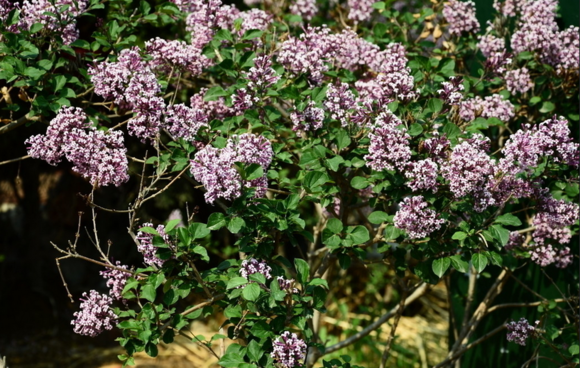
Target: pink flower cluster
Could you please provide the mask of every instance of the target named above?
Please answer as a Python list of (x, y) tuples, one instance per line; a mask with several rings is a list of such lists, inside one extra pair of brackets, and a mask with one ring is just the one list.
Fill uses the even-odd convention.
[(411, 157), (411, 151), (409, 143), (410, 137), (406, 132), (406, 128), (398, 128), (402, 123), (400, 119), (394, 115), (391, 111), (386, 110), (378, 116), (369, 134), (370, 140), (369, 154), (364, 156), (367, 166), (377, 171), (398, 169), (402, 171)]
[(331, 84), (328, 88), (325, 99), (323, 103), (326, 108), (330, 113), (330, 117), (334, 120), (338, 120), (344, 128), (348, 125), (349, 110), (353, 109), (356, 106), (354, 94), (351, 92), (347, 83), (343, 83), (338, 86)]
[(464, 92), (464, 88), (462, 78), (458, 77), (450, 77), (449, 82), (442, 82), (442, 89), (438, 90), (439, 97), (446, 103), (450, 105), (458, 105), (463, 98), (462, 90)]
[(292, 14), (301, 16), (304, 20), (309, 21), (315, 16), (318, 11), (318, 7), (315, 0), (295, 0), (290, 4), (289, 9), (290, 13)]
[(429, 158), (426, 159), (417, 161), (408, 164), (408, 167), (405, 173), (405, 177), (410, 180), (405, 184), (413, 191), (426, 190), (430, 190), (437, 193), (438, 164)]
[(209, 127), (208, 123), (209, 119), (205, 112), (199, 109), (188, 107), (182, 104), (173, 105), (167, 106), (164, 112), (164, 125), (170, 134), (175, 138), (182, 138), (188, 141), (194, 141), (198, 131), (202, 127)]
[(459, 35), (464, 32), (468, 33), (471, 32), (478, 32), (480, 27), (479, 23), (476, 17), (475, 8), (475, 3), (472, 1), (468, 1), (464, 2), (456, 0), (449, 0), (444, 6), (443, 11), (443, 15), (449, 25), (449, 32), (452, 34)]
[(273, 345), (273, 351), (270, 356), (283, 368), (292, 368), (301, 366), (301, 361), (305, 358), (306, 354), (307, 346), (303, 340), (298, 338), (296, 334), (286, 331), (274, 340)]
[(373, 11), (374, 11), (373, 5), (375, 1), (373, 0), (348, 0), (347, 2), (349, 10), (348, 19), (353, 20), (355, 24), (357, 23), (366, 21), (370, 19)]
[(264, 137), (247, 133), (239, 136), (234, 135), (228, 141), (226, 147), (219, 149), (208, 145), (196, 153), (195, 158), (191, 162), (191, 172), (195, 179), (203, 184), (207, 191), (204, 196), (207, 203), (213, 204), (216, 199), (221, 198), (231, 201), (240, 196), (243, 187), (252, 187), (256, 189), (255, 196), (260, 197), (264, 196), (267, 190), (267, 181), (266, 174), (259, 178), (245, 182), (233, 164), (237, 162), (248, 164), (260, 164), (265, 173), (271, 162), (273, 154), (270, 142)]
[[(190, 1), (176, 0), (172, 0), (184, 12), (190, 13), (186, 19), (187, 30), (192, 32), (192, 45), (201, 49), (211, 40), (217, 30), (222, 29), (228, 29), (239, 36), (243, 35), (246, 31), (252, 29), (265, 30), (272, 21), (272, 16), (268, 13), (262, 10), (254, 8), (243, 12), (232, 5), (222, 5), (222, 0), (196, 0)], [(238, 30), (234, 23), (237, 18), (243, 19), (241, 25)]]
[(306, 107), (303, 112), (295, 111), (290, 114), (290, 118), (293, 124), (293, 130), (295, 131), (299, 130), (306, 131), (313, 130), (317, 130), (321, 128), (325, 117), (325, 113), (323, 109), (316, 107), (316, 104), (311, 100)]
[(242, 261), (241, 267), (239, 271), (241, 276), (247, 279), (251, 274), (259, 273), (263, 275), (267, 279), (271, 279), (272, 277), (270, 273), (273, 270), (269, 267), (265, 261), (260, 261), (256, 259), (252, 258), (248, 260), (248, 259)]
[(539, 0), (535, 1), (529, 0), (521, 3), (521, 15), (516, 29), (511, 38), (511, 45), (515, 53), (527, 51), (536, 52), (542, 61), (557, 68), (559, 72), (570, 69), (578, 70), (578, 66), (580, 63), (580, 39), (578, 27), (570, 27), (563, 31), (559, 31), (556, 21), (556, 9), (558, 4), (557, 0)]
[(442, 175), (449, 183), (449, 187), (454, 196), (458, 199), (470, 196), (475, 199), (475, 210), (480, 212), (495, 202), (490, 191), (490, 180), (493, 176), (494, 170), (493, 162), (487, 153), (490, 143), (489, 138), (477, 134), (471, 139), (466, 140), (453, 148), (449, 161), (443, 164), (442, 169)]
[(222, 120), (227, 117), (234, 116), (236, 111), (233, 108), (226, 106), (224, 97), (220, 97), (216, 100), (212, 101), (204, 101), (204, 97), (207, 91), (207, 88), (202, 88), (199, 92), (193, 95), (190, 99), (190, 104), (192, 109), (201, 111), (206, 117), (207, 115), (208, 122), (214, 119)]
[(531, 336), (533, 336), (540, 321), (536, 321), (534, 326), (530, 325), (527, 320), (527, 319), (522, 317), (518, 322), (512, 321), (506, 325), (509, 332), (507, 335), (507, 340), (518, 344), (524, 346), (526, 345), (526, 340)]
[[(151, 266), (162, 267), (165, 261), (156, 256), (157, 248), (153, 244), (154, 235), (146, 232), (139, 231), (136, 236), (136, 238), (139, 244), (137, 248), (139, 252), (143, 254), (145, 264)], [(169, 236), (165, 232), (165, 225), (158, 225), (156, 229), (159, 235), (163, 238), (166, 243), (170, 242)], [(143, 223), (141, 227), (153, 227), (153, 223)]]
[(437, 213), (434, 211), (428, 208), (428, 203), (424, 201), (423, 196), (416, 196), (412, 197), (406, 197), (403, 202), (399, 204), (399, 209), (393, 218), (395, 227), (406, 231), (409, 238), (412, 239), (418, 239), (423, 238), (435, 231), (440, 229), (445, 220), (438, 218)]
[(139, 138), (144, 142), (155, 137), (158, 133), (165, 104), (161, 96), (161, 87), (151, 69), (141, 58), (137, 47), (126, 49), (121, 51), (117, 62), (103, 62), (97, 64), (88, 71), (95, 88), (95, 92), (106, 99), (113, 99), (120, 107), (132, 109), (137, 115), (128, 123), (129, 133)]
[(459, 116), (465, 121), (473, 121), (478, 116), (486, 118), (494, 117), (499, 119), (504, 122), (506, 122), (513, 118), (515, 114), (515, 109), (509, 100), (504, 100), (502, 96), (498, 94), (493, 94), (482, 99), (478, 95), (474, 98), (465, 100), (459, 104)]
[(280, 78), (272, 67), (271, 57), (265, 55), (254, 57), (254, 66), (247, 72), (242, 73), (249, 81), (246, 88), (239, 89), (234, 96), (232, 96), (234, 107), (238, 114), (252, 107), (262, 99), (266, 94), (268, 89), (276, 83)]
[[(62, 37), (64, 44), (69, 44), (75, 41), (79, 36), (79, 32), (76, 26), (76, 18), (85, 11), (88, 5), (89, 0), (57, 0), (53, 1), (45, 0), (24, 0), (20, 9), (20, 20), (18, 24), (18, 28), (28, 30), (36, 23), (41, 23), (48, 31), (57, 33)], [(52, 13), (56, 15), (46, 14)]]
[(88, 296), (86, 292), (82, 294), (81, 303), (80, 305), (81, 311), (73, 313), (75, 318), (71, 323), (74, 327), (74, 332), (86, 336), (95, 337), (105, 330), (111, 330), (118, 319), (111, 307), (113, 300), (112, 298), (104, 294), (99, 294), (96, 290), (91, 290)]
[(91, 184), (104, 186), (112, 184), (118, 186), (128, 180), (128, 164), (122, 131), (112, 131), (106, 132), (98, 130), (92, 126), (83, 110), (79, 108), (64, 106), (50, 123), (45, 135), (36, 135), (29, 137), (26, 141), (28, 153), (31, 157), (44, 160), (53, 165), (58, 164), (64, 157), (73, 164), (73, 170), (89, 180)]
[(533, 87), (533, 83), (531, 80), (529, 72), (527, 68), (523, 67), (524, 68), (511, 70), (506, 72), (504, 76), (507, 90), (512, 94), (519, 93), (525, 93)]
[(169, 73), (174, 66), (184, 71), (188, 71), (193, 76), (197, 76), (201, 74), (203, 70), (211, 65), (212, 61), (202, 54), (202, 49), (193, 45), (188, 45), (183, 41), (174, 40), (170, 41), (159, 38), (155, 38), (145, 43), (145, 52), (153, 58), (149, 63), (150, 68), (154, 70), (158, 70)]
[[(123, 300), (122, 293), (127, 281), (131, 274), (117, 269), (107, 268), (106, 270), (100, 271), (100, 275), (107, 279), (106, 285), (110, 288), (109, 295), (115, 300)], [(118, 260), (116, 263), (117, 267), (129, 270), (127, 266), (122, 265)]]

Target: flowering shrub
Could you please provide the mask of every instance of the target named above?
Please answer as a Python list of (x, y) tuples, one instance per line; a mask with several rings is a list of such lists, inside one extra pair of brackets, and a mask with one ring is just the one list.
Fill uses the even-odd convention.
[[(224, 332), (203, 343), (211, 350), (213, 340), (229, 340), (228, 350), (213, 353), (222, 367), (312, 367), (320, 359), (325, 366), (355, 367), (330, 355), (367, 336), (392, 317), (395, 321), (378, 366), (386, 366), (397, 324), (406, 307), (442, 280), (455, 302), (465, 298), (462, 322), (455, 317), (448, 355), (437, 367), (449, 366), (486, 339), (507, 328), (507, 339), (523, 346), (530, 335), (565, 364), (578, 363), (578, 299), (566, 294), (577, 286), (578, 277), (570, 279), (558, 299), (543, 296), (527, 286), (536, 301), (498, 305), (496, 297), (526, 269), (544, 273), (575, 268), (578, 247), (570, 245), (579, 225), (578, 186), (579, 147), (577, 133), (578, 72), (578, 28), (558, 29), (555, 0), (493, 1), (497, 13), (482, 35), (473, 1), (425, 2), (428, 6), (366, 1), (246, 1), (251, 8), (245, 11), (217, 0), (174, 0), (153, 8), (145, 1), (133, 8), (130, 0), (107, 1), (107, 18), (88, 39), (79, 38), (75, 22), (106, 6), (102, 1), (24, 2), (20, 7), (0, 0), (0, 78), (6, 87), (0, 107), (12, 117), (1, 133), (33, 121), (45, 121), (47, 133), (30, 136), (25, 142), (29, 156), (55, 166), (65, 160), (94, 187), (86, 197), (90, 207), (106, 216), (121, 211), (129, 214), (127, 243), (143, 254), (143, 264), (128, 266), (110, 260), (94, 237), (109, 294), (85, 293), (73, 323), (75, 332), (91, 337), (117, 326), (124, 349), (123, 364), (131, 364), (136, 351), (156, 356), (158, 343), (172, 343), (176, 334), (185, 334), (190, 321), (220, 312), (225, 316)], [(320, 316), (330, 312), (329, 295), (337, 290), (337, 268), (350, 273), (356, 265), (370, 267), (397, 286), (400, 299), (391, 310), (351, 336), (332, 344), (321, 337)], [(202, 210), (159, 224), (138, 221), (145, 202), (165, 194), (180, 182), (203, 194)], [(497, 308), (540, 306), (537, 324), (496, 322), (496, 328), (482, 334), (480, 321)], [(94, 193), (111, 184), (122, 188), (129, 180), (140, 184), (125, 209), (106, 208), (95, 201)], [(178, 39), (137, 39), (143, 26), (174, 29)], [(484, 297), (473, 295), (478, 276), (494, 280)], [(75, 244), (68, 248), (55, 245), (67, 258), (82, 258)], [(464, 276), (472, 286), (463, 293), (448, 286)], [(64, 55), (81, 60), (74, 75)], [(221, 247), (226, 240), (236, 251), (227, 253)], [(206, 301), (193, 305), (193, 295), (203, 295)], [(554, 308), (567, 318), (554, 318)]]

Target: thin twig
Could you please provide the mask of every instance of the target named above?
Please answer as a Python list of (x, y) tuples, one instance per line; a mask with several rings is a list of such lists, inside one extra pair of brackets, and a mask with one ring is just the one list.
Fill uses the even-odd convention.
[(0, 165), (9, 164), (9, 163), (21, 161), (27, 159), (31, 157), (30, 155), (25, 155), (25, 156), (0, 162)]
[[(543, 301), (536, 301), (538, 302), (522, 303), (509, 303), (501, 304), (493, 306), (488, 309), (486, 314), (489, 314), (496, 310), (503, 308), (512, 308), (533, 307), (538, 306), (547, 302)], [(566, 302), (566, 299), (555, 299), (554, 302), (559, 303)]]
[(32, 121), (37, 121), (42, 120), (40, 116), (29, 117), (28, 113), (26, 115), (22, 117), (15, 121), (11, 121), (11, 122), (1, 127), (0, 128), (0, 134), (3, 134), (8, 132), (20, 126)]
[(400, 282), (402, 287), (402, 292), (400, 301), (399, 306), (392, 325), (391, 329), (381, 360), (380, 368), (385, 368), (387, 362), (390, 355), (391, 345), (394, 338), (397, 327), (401, 317), (404, 311), (405, 305), (405, 301), (407, 294), (407, 289), (406, 285), (402, 282)]

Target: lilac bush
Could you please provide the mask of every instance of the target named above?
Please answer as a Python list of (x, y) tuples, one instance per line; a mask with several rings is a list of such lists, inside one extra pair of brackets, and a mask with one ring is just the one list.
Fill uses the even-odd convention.
[[(127, 213), (127, 245), (143, 255), (135, 266), (110, 261), (96, 234), (93, 240), (110, 294), (84, 293), (73, 323), (75, 332), (92, 337), (117, 326), (126, 354), (119, 358), (128, 365), (137, 351), (156, 356), (160, 342), (168, 344), (194, 320), (223, 314), (220, 336), (201, 341), (224, 367), (313, 367), (321, 358), (323, 366), (357, 367), (334, 358), (349, 353), (358, 364), (385, 365), (397, 342), (395, 329), (384, 347), (370, 334), (390, 318), (405, 318), (405, 309), (439, 283), (447, 289), (456, 336), (438, 367), (451, 366), (470, 349), (480, 349), (479, 344), (500, 344), (499, 339), (485, 340), (507, 327), (507, 340), (524, 346), (531, 336), (537, 347), (528, 360), (555, 349), (562, 365), (577, 362), (577, 350), (564, 348), (577, 339), (576, 299), (569, 294), (578, 285), (572, 270), (577, 262), (579, 144), (578, 139), (578, 28), (559, 28), (555, 0), (494, 1), (495, 17), (482, 32), (474, 2), (454, 0), (422, 6), (413, 2), (335, 1), (245, 1), (245, 9), (213, 0), (180, 0), (133, 9), (126, 0), (111, 0), (107, 26), (99, 25), (89, 43), (75, 30), (78, 18), (99, 8), (100, 2), (27, 2), (17, 7), (0, 0), (0, 67), (0, 77), (7, 86), (0, 101), (11, 121), (0, 132), (35, 121), (47, 123), (43, 133), (30, 136), (25, 143), (29, 156), (77, 173), (93, 185), (85, 198), (93, 217)], [(128, 191), (123, 209), (101, 205), (102, 187), (112, 185)], [(345, 282), (357, 283), (368, 278), (355, 305), (336, 306), (332, 298), (354, 299)], [(356, 332), (342, 324), (329, 328), (324, 316), (346, 319), (368, 313)], [(530, 326), (526, 318), (510, 323), (495, 310), (516, 310), (542, 321)], [(145, 26), (172, 30), (172, 38), (138, 38)], [(78, 76), (60, 62), (54, 49), (80, 60)], [(67, 248), (55, 245), (65, 258), (85, 258), (75, 242)], [(559, 299), (540, 295), (535, 277), (541, 277)], [(526, 301), (515, 300), (504, 290), (525, 285)], [(396, 290), (391, 299), (366, 298), (381, 289)], [(354, 351), (352, 345), (381, 347), (381, 355), (374, 351)], [(229, 340), (227, 350), (211, 346), (218, 339)], [(43, 5), (55, 11), (56, 16), (36, 11)], [(567, 288), (555, 285), (560, 271)], [(500, 304), (495, 298), (501, 293), (511, 301)], [(179, 214), (160, 224), (175, 207)]]

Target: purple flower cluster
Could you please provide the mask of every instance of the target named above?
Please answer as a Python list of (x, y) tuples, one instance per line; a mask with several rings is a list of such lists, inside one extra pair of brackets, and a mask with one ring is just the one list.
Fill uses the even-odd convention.
[[(118, 300), (123, 300), (122, 293), (128, 279), (131, 275), (130, 273), (115, 269), (107, 268), (106, 270), (100, 271), (100, 275), (107, 279), (106, 285), (110, 288), (109, 294), (113, 299)], [(129, 268), (123, 265), (117, 260), (116, 266), (128, 270)]]
[(174, 40), (170, 41), (159, 38), (155, 38), (145, 43), (146, 49), (146, 53), (153, 58), (149, 63), (150, 68), (154, 70), (159, 70), (168, 73), (174, 67), (190, 72), (193, 76), (197, 76), (201, 74), (204, 68), (211, 66), (212, 61), (202, 54), (202, 50), (196, 46), (188, 45), (183, 41)]
[(355, 24), (361, 22), (363, 22), (370, 19), (374, 9), (372, 6), (375, 1), (373, 0), (348, 0), (347, 2), (349, 11), (348, 15), (348, 19), (352, 20)]
[(302, 34), (298, 37), (290, 36), (287, 40), (282, 43), (277, 59), (279, 63), (283, 65), (288, 72), (293, 75), (307, 74), (310, 80), (315, 83), (319, 83), (323, 77), (323, 73), (329, 70), (325, 63), (330, 61), (336, 54), (336, 47), (335, 38), (331, 35), (329, 27), (312, 27), (308, 26)]
[(557, 200), (546, 194), (540, 196), (538, 207), (538, 212), (534, 218), (533, 224), (536, 228), (532, 235), (533, 240), (538, 244), (544, 244), (548, 238), (553, 239), (561, 244), (569, 243), (571, 237), (571, 233), (568, 227), (574, 224), (579, 218), (579, 211), (580, 207), (577, 203), (568, 202), (562, 199)]
[(506, 48), (505, 44), (505, 40), (503, 38), (499, 38), (492, 34), (486, 34), (486, 35), (478, 37), (479, 41), (477, 45), (484, 56), (487, 58), (495, 54), (504, 52)]
[(273, 154), (270, 142), (264, 137), (247, 133), (239, 136), (234, 135), (228, 141), (226, 147), (219, 149), (208, 145), (196, 153), (195, 158), (191, 162), (191, 172), (195, 179), (203, 184), (207, 191), (204, 195), (207, 203), (212, 203), (218, 198), (223, 198), (227, 200), (233, 200), (241, 195), (242, 187), (252, 187), (256, 189), (255, 197), (263, 197), (267, 190), (267, 180), (266, 175), (250, 181), (243, 181), (233, 163), (240, 162), (246, 164), (259, 164), (266, 171), (271, 162)]
[[(24, 0), (20, 9), (20, 20), (18, 24), (18, 28), (28, 30), (36, 23), (41, 23), (47, 31), (58, 33), (62, 37), (64, 44), (69, 44), (75, 41), (79, 36), (79, 32), (76, 26), (76, 18), (85, 11), (88, 5), (88, 0), (80, 0), (76, 1), (70, 0), (58, 0), (54, 1), (44, 0)], [(54, 15), (46, 14), (53, 13)]]
[(510, 233), (508, 243), (506, 244), (504, 248), (509, 251), (514, 249), (519, 248), (523, 245), (524, 241), (524, 236), (518, 232), (517, 231), (513, 231), (511, 232)]
[(234, 96), (234, 106), (237, 102), (238, 105), (242, 104), (242, 107), (238, 107), (238, 110), (244, 110), (251, 107), (254, 103), (259, 101), (267, 93), (267, 89), (276, 83), (280, 78), (272, 67), (272, 62), (270, 57), (266, 55), (256, 56), (254, 60), (254, 66), (247, 72), (242, 73), (249, 81), (247, 85), (247, 94)]
[(533, 83), (531, 80), (529, 72), (527, 68), (523, 67), (524, 68), (507, 71), (504, 76), (507, 90), (512, 94), (518, 93), (525, 93), (533, 87)]
[(295, 0), (290, 4), (289, 9), (290, 13), (292, 14), (301, 16), (304, 20), (310, 21), (314, 17), (318, 11), (318, 7), (315, 0)]
[(137, 115), (127, 123), (129, 133), (139, 138), (144, 142), (155, 137), (158, 133), (165, 104), (161, 96), (161, 87), (151, 69), (142, 59), (137, 48), (121, 50), (118, 62), (102, 62), (90, 68), (88, 72), (95, 87), (95, 92), (106, 99), (113, 99), (120, 107), (132, 109)]
[(423, 150), (427, 152), (432, 159), (436, 162), (440, 164), (447, 159), (447, 152), (450, 145), (450, 141), (444, 136), (440, 136), (442, 137), (437, 137), (429, 138), (424, 141), (422, 146)]
[(455, 105), (459, 104), (463, 97), (462, 91), (464, 91), (463, 80), (459, 77), (450, 77), (449, 82), (442, 82), (442, 89), (437, 91), (441, 99), (446, 103), (450, 105)]
[(469, 196), (473, 197), (475, 201), (475, 210), (480, 212), (495, 202), (490, 191), (490, 180), (493, 176), (494, 170), (494, 166), (493, 162), (487, 153), (490, 143), (489, 138), (476, 134), (474, 137), (463, 142), (454, 147), (448, 162), (444, 163), (442, 167), (442, 176), (449, 182), (449, 186), (451, 191), (457, 199)]
[(577, 69), (580, 62), (580, 40), (578, 27), (570, 27), (563, 31), (559, 31), (556, 21), (556, 9), (558, 4), (557, 0), (539, 0), (537, 1), (526, 1), (521, 4), (521, 15), (516, 29), (511, 38), (511, 45), (515, 53), (527, 51), (536, 52), (542, 61), (557, 68), (559, 72), (569, 69)]
[(307, 346), (303, 340), (298, 338), (296, 334), (285, 330), (273, 343), (273, 352), (271, 353), (271, 357), (284, 368), (293, 368), (301, 365), (301, 361), (305, 358), (306, 354)]
[(443, 15), (449, 25), (449, 32), (452, 34), (459, 35), (464, 32), (475, 32), (479, 31), (480, 26), (475, 14), (475, 3), (471, 1), (462, 2), (457, 0), (451, 0), (445, 4), (443, 10)]
[(284, 277), (278, 276), (277, 278), (278, 284), (279, 282), (280, 289), (294, 294), (299, 293), (298, 289), (293, 287), (295, 280), (293, 279), (285, 279)]
[(98, 335), (105, 330), (111, 330), (118, 319), (111, 307), (113, 300), (111, 297), (104, 294), (99, 294), (96, 290), (91, 290), (88, 296), (86, 292), (82, 294), (81, 303), (80, 305), (81, 311), (76, 312), (72, 315), (76, 318), (70, 323), (74, 326), (74, 332), (78, 334), (93, 337)]
[(316, 107), (316, 104), (311, 100), (306, 107), (302, 112), (297, 111), (290, 113), (290, 118), (293, 124), (293, 130), (295, 131), (300, 130), (304, 131), (317, 130), (321, 128), (325, 117), (325, 113), (323, 109)]
[(507, 335), (507, 340), (514, 342), (525, 347), (526, 341), (529, 337), (534, 335), (537, 327), (540, 321), (536, 321), (534, 326), (530, 325), (527, 320), (527, 319), (522, 317), (519, 322), (512, 321), (506, 325), (509, 332)]
[(515, 116), (515, 109), (509, 100), (504, 100), (502, 96), (498, 94), (494, 94), (481, 99), (478, 95), (474, 98), (465, 100), (459, 104), (459, 116), (465, 121), (473, 121), (477, 116), (481, 116), (485, 118), (489, 118), (494, 117), (499, 119), (505, 123)]
[(105, 132), (98, 130), (90, 124), (84, 111), (80, 108), (63, 106), (57, 115), (50, 123), (45, 135), (38, 135), (32, 136), (25, 141), (27, 145), (28, 153), (31, 157), (44, 160), (53, 165), (58, 164), (64, 157), (73, 164), (73, 170), (89, 180), (93, 185), (105, 186), (113, 184), (117, 186), (129, 180), (128, 165), (122, 132), (118, 131)]
[(436, 212), (428, 208), (428, 203), (424, 201), (423, 196), (416, 196), (412, 197), (406, 197), (403, 202), (399, 204), (399, 209), (393, 218), (395, 227), (406, 231), (409, 238), (412, 239), (418, 239), (426, 237), (431, 233), (440, 229), (445, 220), (438, 218)]
[(499, 13), (509, 17), (513, 17), (521, 11), (522, 3), (523, 3), (529, 0), (506, 0), (502, 3), (500, 3), (500, 0), (494, 0), (493, 5), (494, 9), (499, 12)]
[(323, 103), (326, 108), (330, 113), (331, 118), (340, 122), (343, 127), (348, 126), (348, 120), (349, 110), (353, 109), (356, 106), (354, 94), (351, 92), (347, 83), (343, 83), (339, 86), (329, 85), (324, 102)]
[(251, 275), (256, 273), (260, 273), (267, 279), (271, 279), (272, 277), (270, 273), (273, 270), (269, 267), (265, 261), (260, 261), (256, 259), (252, 258), (250, 259), (243, 260), (239, 271), (241, 276), (247, 279)]
[(182, 138), (189, 141), (194, 141), (198, 131), (202, 127), (208, 127), (208, 116), (201, 110), (188, 107), (185, 104), (169, 105), (165, 110), (164, 117), (164, 125), (172, 136), (175, 138)]
[(208, 121), (215, 119), (222, 120), (227, 117), (234, 116), (236, 111), (233, 108), (226, 106), (224, 97), (220, 97), (216, 100), (212, 101), (204, 101), (204, 97), (207, 91), (207, 88), (202, 88), (199, 92), (193, 95), (190, 99), (190, 104), (192, 109), (202, 111), (207, 117)]
[[(162, 267), (165, 261), (156, 256), (157, 248), (153, 244), (153, 239), (154, 235), (152, 234), (139, 231), (136, 236), (138, 243), (139, 243), (137, 248), (139, 252), (143, 254), (145, 264), (152, 266)], [(169, 236), (165, 233), (165, 229), (164, 225), (158, 225), (156, 229), (160, 236), (164, 239), (166, 243), (170, 242)], [(153, 223), (143, 223), (141, 227), (153, 227)]]
[(565, 268), (569, 266), (573, 261), (573, 257), (568, 246), (561, 249), (554, 249), (552, 245), (548, 244), (546, 245), (538, 245), (530, 249), (531, 260), (542, 267), (545, 267), (551, 264), (555, 263), (556, 267), (561, 268)]
[[(212, 38), (217, 30), (222, 29), (227, 29), (240, 36), (244, 34), (247, 30), (253, 29), (264, 30), (268, 27), (272, 20), (272, 16), (263, 10), (257, 9), (242, 12), (233, 5), (222, 5), (222, 0), (195, 0), (191, 1), (175, 0), (171, 0), (179, 6), (181, 10), (190, 13), (186, 19), (186, 29), (192, 32), (192, 45), (201, 50)], [(242, 18), (241, 26), (237, 29), (234, 23), (237, 18)], [(255, 40), (257, 45), (260, 41)]]
[(370, 140), (369, 154), (364, 156), (367, 166), (377, 171), (398, 169), (402, 171), (411, 157), (411, 151), (409, 143), (410, 137), (406, 132), (406, 128), (397, 128), (402, 124), (401, 120), (390, 111), (386, 110), (379, 115), (375, 121), (375, 125), (371, 129), (369, 134)]
[(437, 192), (438, 165), (429, 158), (417, 161), (408, 164), (408, 167), (405, 173), (405, 177), (410, 180), (406, 184), (412, 191), (427, 190), (432, 190), (433, 192)]

